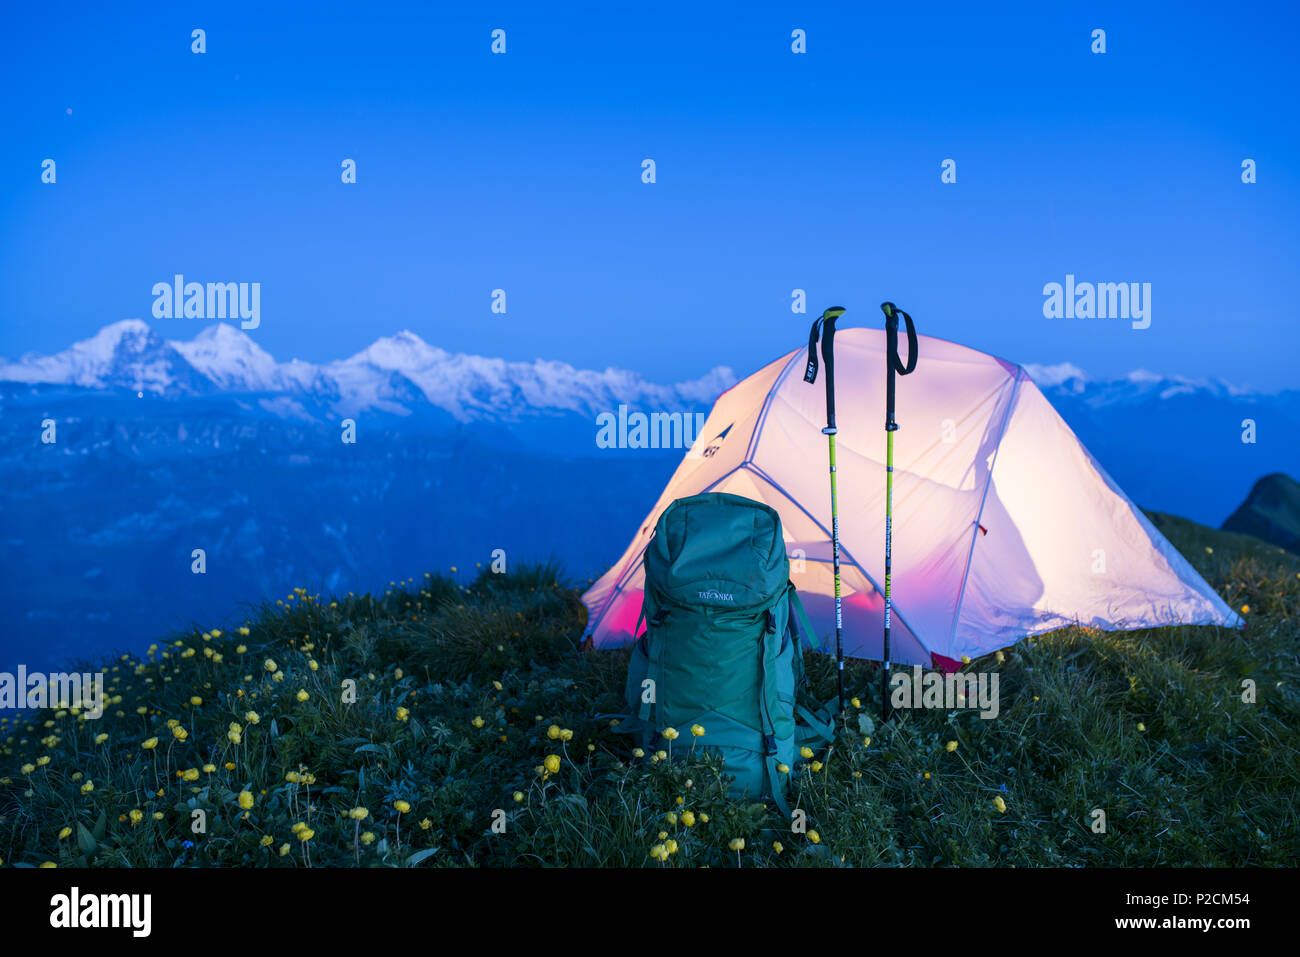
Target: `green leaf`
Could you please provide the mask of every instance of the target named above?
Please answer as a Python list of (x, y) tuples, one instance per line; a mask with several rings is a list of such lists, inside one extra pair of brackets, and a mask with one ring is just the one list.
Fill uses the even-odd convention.
[(372, 743), (368, 743), (355, 748), (354, 753), (367, 752), (371, 752), (382, 753), (382, 749), (378, 746)]
[(439, 852), (440, 848), (434, 847), (417, 852), (406, 859), (405, 867), (415, 867), (430, 857)]
[(97, 842), (103, 839), (107, 828), (107, 821), (106, 812), (102, 810), (93, 828), (93, 835)]
[(86, 854), (91, 854), (95, 849), (97, 842), (91, 832), (81, 822), (77, 822), (77, 844), (80, 850)]

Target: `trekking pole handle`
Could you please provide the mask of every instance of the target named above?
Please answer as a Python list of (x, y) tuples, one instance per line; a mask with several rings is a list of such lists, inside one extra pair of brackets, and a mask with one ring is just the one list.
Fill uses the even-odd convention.
[[(890, 365), (900, 376), (909, 374), (915, 369), (918, 356), (918, 342), (915, 328), (911, 315), (887, 301), (880, 305), (886, 318), (887, 341)], [(905, 321), (908, 344), (908, 360), (904, 364), (897, 350), (897, 338), (900, 314)]]

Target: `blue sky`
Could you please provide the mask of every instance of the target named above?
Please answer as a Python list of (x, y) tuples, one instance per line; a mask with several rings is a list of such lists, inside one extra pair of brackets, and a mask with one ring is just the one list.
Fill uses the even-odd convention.
[[(1175, 5), (1142, 11), (1125, 4), (1035, 4), (989, 12), (982, 5), (740, 4), (565, 5), (561, 16), (540, 5), (344, 4), (284, 12), (267, 3), (82, 5), (10, 8), (0, 45), (0, 316), (0, 355), (55, 351), (122, 317), (150, 318), (152, 285), (178, 272), (195, 281), (260, 281), (263, 323), (252, 335), (277, 358), (336, 359), (405, 327), (447, 350), (635, 369), (659, 380), (692, 378), (721, 363), (744, 375), (805, 339), (808, 319), (789, 312), (791, 289), (807, 289), (811, 309), (846, 304), (845, 324), (877, 324), (885, 297), (909, 309), (923, 330), (1022, 362), (1072, 362), (1099, 377), (1144, 368), (1274, 389), (1299, 385), (1300, 313), (1294, 286), (1300, 256), (1295, 5)], [(1042, 287), (1070, 273), (1082, 280), (1151, 282), (1152, 327), (1138, 332), (1121, 320), (1045, 320)], [(153, 320), (167, 337), (192, 338), (198, 320)], [(506, 289), (508, 314), (490, 313), (490, 291)], [(490, 54), (490, 31), (507, 30), (507, 54)], [(807, 30), (808, 54), (790, 53), (792, 29)], [(190, 53), (192, 28), (207, 30), (207, 53)], [(358, 183), (340, 183), (342, 159), (358, 162)], [(1256, 160), (1259, 183), (1241, 184), (1240, 163)], [(57, 160), (57, 184), (41, 184), (41, 161)], [(957, 184), (940, 183), (940, 162), (957, 161)], [(1107, 53), (1090, 53), (1092, 29), (1106, 29)], [(642, 159), (656, 160), (658, 183), (641, 183)]]

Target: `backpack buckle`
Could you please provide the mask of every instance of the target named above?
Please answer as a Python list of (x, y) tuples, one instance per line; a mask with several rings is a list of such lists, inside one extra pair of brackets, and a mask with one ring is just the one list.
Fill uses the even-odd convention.
[(774, 756), (777, 754), (777, 750), (775, 738), (773, 734), (765, 734), (763, 737), (763, 741), (767, 756)]

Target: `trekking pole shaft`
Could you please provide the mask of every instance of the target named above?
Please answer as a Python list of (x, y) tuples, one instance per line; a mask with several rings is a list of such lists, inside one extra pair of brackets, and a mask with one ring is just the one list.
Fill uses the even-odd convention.
[(842, 610), (841, 583), (838, 542), (837, 478), (836, 465), (835, 432), (828, 430), (829, 448), (829, 467), (831, 491), (832, 529), (832, 549), (836, 630), (836, 653), (838, 700), (839, 714), (843, 716), (844, 706), (844, 661), (842, 645)]
[[(894, 447), (894, 434), (896, 427), (887, 431), (886, 506), (885, 535), (884, 606), (884, 621), (882, 663), (882, 720), (888, 720), (889, 714), (890, 647), (891, 627), (892, 575), (892, 526)], [(889, 376), (892, 382), (892, 371)], [(892, 409), (890, 419), (892, 425)]]

